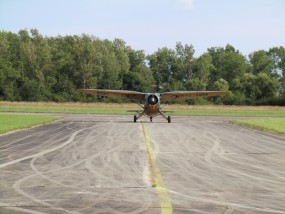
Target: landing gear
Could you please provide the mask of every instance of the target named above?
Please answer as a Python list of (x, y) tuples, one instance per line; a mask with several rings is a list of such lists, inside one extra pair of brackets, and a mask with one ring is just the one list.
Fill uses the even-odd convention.
[[(153, 121), (153, 116), (147, 115), (145, 112), (147, 111), (144, 111), (142, 112), (137, 116), (138, 115), (134, 115), (133, 120), (135, 124), (139, 118), (144, 115), (149, 116), (151, 124)], [(166, 116), (162, 111), (159, 111), (160, 115), (165, 118), (168, 122), (169, 123), (171, 123), (171, 118), (170, 116)], [(154, 116), (156, 116), (155, 114)]]
[(168, 123), (171, 123), (171, 117), (169, 115), (167, 119)]
[(166, 116), (163, 111), (160, 110), (159, 112), (161, 116), (162, 116), (169, 122), (167, 123), (171, 123), (171, 117), (170, 116)]

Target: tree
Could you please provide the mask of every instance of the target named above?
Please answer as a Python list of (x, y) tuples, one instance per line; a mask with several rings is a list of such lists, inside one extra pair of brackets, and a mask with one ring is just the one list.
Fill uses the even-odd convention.
[(189, 90), (206, 90), (207, 87), (209, 83), (209, 78), (210, 74), (215, 68), (212, 62), (212, 58), (210, 54), (206, 53), (196, 59), (193, 60), (192, 67), (193, 72), (192, 76), (193, 76), (186, 84), (186, 89)]
[(256, 95), (256, 99), (258, 100), (272, 97), (276, 97), (278, 94), (279, 87), (279, 83), (277, 79), (273, 78), (271, 78), (265, 73), (259, 73), (258, 75), (257, 73), (255, 84), (259, 89), (257, 94)]
[(250, 63), (252, 66), (252, 73), (256, 75), (260, 73), (264, 73), (270, 76), (275, 77), (276, 77), (277, 74), (276, 71), (272, 70), (273, 66), (273, 62), (272, 58), (270, 58), (266, 51), (262, 50), (260, 50), (255, 52), (254, 52), (249, 55)]
[(123, 89), (147, 92), (156, 91), (189, 90), (230, 90), (229, 96), (210, 100), (201, 99), (189, 103), (202, 103), (251, 104), (284, 104), (285, 92), (285, 47), (272, 47), (269, 51), (259, 50), (249, 55), (249, 60), (229, 44), (224, 47), (210, 47), (207, 52), (196, 58), (194, 56), (194, 46), (177, 42), (175, 49), (161, 48), (147, 57), (143, 50), (134, 50), (121, 39), (107, 40), (102, 40), (91, 35), (46, 37), (42, 36), (37, 29), (21, 30), (17, 33), (0, 31), (0, 100), (22, 101), (93, 101), (99, 99), (93, 96), (83, 96), (75, 90), (79, 88), (90, 88)]
[(279, 77), (280, 85), (280, 93), (283, 94), (283, 98), (285, 99), (285, 51), (284, 47), (280, 46), (282, 47), (274, 47), (270, 49), (268, 53), (273, 62), (273, 73), (277, 73)]
[(148, 66), (146, 64), (146, 57), (143, 51), (137, 51), (133, 50), (130, 48), (128, 48), (128, 59), (129, 57), (130, 68), (128, 72), (124, 74), (123, 81), (123, 89), (130, 90), (146, 92), (150, 92), (153, 88), (154, 80), (152, 72)]
[(81, 37), (75, 36), (74, 53), (75, 65), (77, 65), (75, 73), (75, 85), (82, 88), (96, 88), (97, 83), (95, 65), (96, 57), (96, 53), (95, 48), (93, 43), (95, 39), (85, 34), (84, 33)]
[(150, 67), (153, 72), (153, 75), (156, 82), (156, 91), (161, 91), (184, 90), (186, 86), (193, 77), (193, 63), (194, 59), (193, 57), (194, 53), (194, 49), (192, 45), (182, 45), (179, 41), (176, 45), (175, 51), (171, 49), (165, 48), (159, 49), (153, 54), (148, 56), (149, 63)]
[(149, 60), (149, 64), (150, 68), (153, 72), (153, 74), (156, 84), (156, 91), (160, 92), (161, 91), (169, 91), (173, 76), (173, 67), (175, 60), (175, 52), (172, 50), (165, 47), (161, 49), (159, 49), (153, 54), (148, 56), (147, 59)]
[[(243, 75), (247, 70), (247, 63), (245, 57), (238, 52), (240, 51), (236, 51), (234, 47), (228, 44), (225, 48), (212, 48), (208, 49), (208, 53), (211, 55), (215, 69), (212, 69), (212, 72), (210, 76), (210, 82), (213, 83), (218, 80), (220, 79), (224, 79), (225, 80), (231, 85), (234, 79), (238, 77)], [(209, 87), (212, 89), (213, 85)]]
[(272, 97), (276, 97), (278, 92), (279, 86), (278, 80), (270, 78), (267, 74), (263, 73), (260, 73), (256, 75), (250, 73), (246, 73), (241, 77), (241, 81), (240, 90), (245, 96), (247, 99), (248, 104), (252, 104), (256, 103), (256, 101), (266, 98)]
[(191, 45), (186, 45), (188, 44), (182, 45), (181, 41), (176, 44), (175, 53), (175, 58), (173, 66), (173, 78), (178, 82), (183, 84), (181, 85), (185, 85), (185, 83), (192, 79), (193, 75), (193, 66), (194, 56), (194, 47)]

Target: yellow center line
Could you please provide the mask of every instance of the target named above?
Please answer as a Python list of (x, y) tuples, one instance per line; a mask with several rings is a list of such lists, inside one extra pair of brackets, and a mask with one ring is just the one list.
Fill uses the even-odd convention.
[(170, 198), (164, 185), (164, 184), (159, 168), (155, 161), (155, 155), (153, 150), (151, 144), (150, 138), (147, 132), (147, 130), (143, 122), (141, 122), (143, 129), (146, 147), (149, 154), (150, 163), (151, 171), (151, 176), (154, 182), (152, 185), (156, 190), (159, 196), (161, 209), (161, 214), (172, 214), (172, 206)]

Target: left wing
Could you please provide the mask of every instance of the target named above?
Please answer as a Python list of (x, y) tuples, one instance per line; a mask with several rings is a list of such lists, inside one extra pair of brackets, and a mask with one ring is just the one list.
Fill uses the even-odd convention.
[(114, 90), (96, 89), (78, 89), (78, 91), (82, 93), (89, 94), (93, 95), (106, 97), (123, 99), (132, 100), (136, 100), (141, 101), (145, 100), (145, 94), (140, 92), (133, 91), (119, 90)]
[(228, 93), (224, 91), (176, 91), (172, 92), (160, 93), (160, 100), (163, 101), (180, 100), (186, 100), (190, 99), (199, 98), (210, 97), (224, 95)]

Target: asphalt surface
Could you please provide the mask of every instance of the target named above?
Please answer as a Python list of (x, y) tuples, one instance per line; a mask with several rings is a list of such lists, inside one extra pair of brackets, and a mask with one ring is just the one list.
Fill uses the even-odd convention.
[[(155, 118), (153, 123), (149, 123), (147, 118), (142, 118), (146, 123), (133, 123), (131, 116), (66, 115), (63, 120), (54, 123), (0, 136), (0, 214), (21, 213), (39, 214), (44, 213), (60, 214), (65, 213), (116, 213), (222, 213), (226, 214), (253, 213), (285, 213), (285, 137), (244, 128), (228, 123), (231, 118), (221, 117), (173, 117), (170, 125), (165, 119)], [(159, 172), (154, 172), (150, 158), (152, 154), (155, 158), (155, 164)], [(146, 137), (150, 140), (152, 153), (146, 147)], [(159, 186), (154, 185), (156, 177), (158, 173), (161, 180)], [(166, 212), (163, 206), (168, 206)]]

